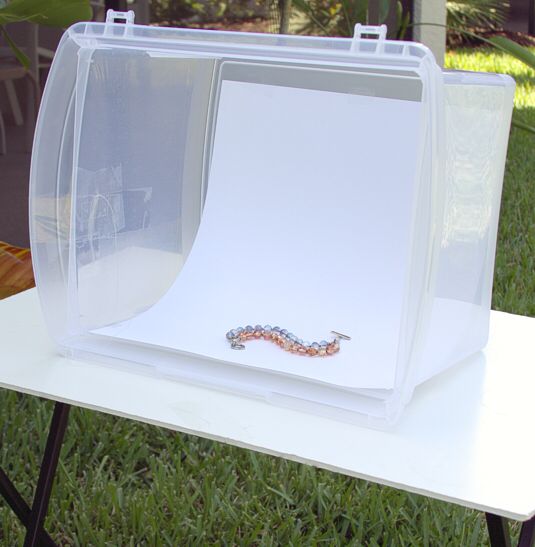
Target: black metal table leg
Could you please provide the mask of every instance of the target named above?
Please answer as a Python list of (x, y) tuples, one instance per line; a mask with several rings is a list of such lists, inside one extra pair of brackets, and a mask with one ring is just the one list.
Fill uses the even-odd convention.
[(24, 547), (33, 547), (39, 545), (39, 541), (42, 535), (44, 519), (45, 519), (55, 474), (58, 462), (62, 444), (68, 420), (70, 405), (58, 402), (55, 405), (49, 433), (45, 450), (42, 462), (34, 499), (28, 521), (26, 537), (25, 536)]
[[(25, 527), (28, 527), (31, 510), (30, 508), (2, 469), (0, 467), (0, 493), (6, 500), (18, 518)], [(49, 547), (56, 547), (55, 543), (45, 530), (43, 530), (40, 537), (40, 544)]]
[(486, 513), (486, 519), (491, 547), (511, 547), (511, 543), (508, 522), (504, 517), (498, 516), (490, 513)]
[[(507, 519), (490, 513), (486, 513), (486, 518), (490, 542), (491, 547), (511, 547), (511, 542), (508, 523)], [(535, 516), (529, 520), (524, 522), (522, 525), (518, 543), (518, 547), (533, 547), (535, 540)]]
[(0, 467), (0, 493), (5, 499), (20, 521), (24, 523), (27, 521), (30, 513), (30, 508), (2, 469)]
[(532, 547), (535, 543), (535, 517), (532, 517), (530, 520), (526, 521), (522, 524), (519, 540), (518, 547)]

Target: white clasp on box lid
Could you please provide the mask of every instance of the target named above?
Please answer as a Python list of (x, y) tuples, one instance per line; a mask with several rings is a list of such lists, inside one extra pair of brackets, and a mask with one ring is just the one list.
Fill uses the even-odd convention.
[[(115, 35), (119, 34), (127, 35), (131, 33), (135, 17), (135, 12), (131, 10), (125, 12), (121, 11), (116, 11), (109, 9), (106, 14), (106, 18), (104, 35)], [(117, 30), (120, 26), (124, 27), (121, 33)]]
[(127, 25), (134, 24), (135, 12), (131, 10), (125, 12), (121, 11), (116, 11), (109, 9), (106, 14), (106, 24), (113, 23), (123, 23)]
[(384, 43), (386, 39), (387, 31), (387, 26), (383, 24), (379, 26), (362, 25), (361, 23), (357, 23), (354, 28), (354, 34), (350, 50), (354, 52), (360, 51), (360, 44), (363, 35), (372, 36), (377, 36), (378, 43), (375, 50), (376, 53), (382, 53), (384, 48)]

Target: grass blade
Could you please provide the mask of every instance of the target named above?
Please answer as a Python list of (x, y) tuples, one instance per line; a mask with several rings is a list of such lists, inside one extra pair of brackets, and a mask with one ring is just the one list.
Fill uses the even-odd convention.
[(12, 50), (15, 56), (22, 66), (28, 71), (30, 64), (30, 60), (26, 55), (15, 43), (9, 35), (5, 27), (0, 25), (0, 32), (3, 36), (6, 42)]
[(484, 40), (486, 41), (495, 47), (513, 56), (535, 70), (535, 55), (527, 48), (503, 36), (494, 36)]
[(514, 127), (527, 131), (535, 135), (535, 127), (532, 126), (521, 121), (515, 116), (514, 116), (511, 123)]

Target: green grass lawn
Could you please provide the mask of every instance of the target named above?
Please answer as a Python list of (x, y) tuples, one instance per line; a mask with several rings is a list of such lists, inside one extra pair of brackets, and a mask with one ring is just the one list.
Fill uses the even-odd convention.
[[(51, 502), (47, 527), (54, 538), (64, 545), (204, 545), (208, 544), (311, 545), (315, 544), (471, 546), (488, 544), (485, 525), (481, 513), (264, 455), (90, 411), (73, 408)], [(509, 147), (497, 257), (494, 308), (522, 314), (535, 315), (534, 251), (535, 247), (535, 178), (534, 137), (513, 128)], [(0, 465), (6, 469), (27, 500), (31, 498), (53, 404), (0, 389), (1, 426), (0, 437)], [(447, 66), (456, 68), (509, 72), (518, 80), (517, 104), (518, 116), (535, 126), (534, 75), (517, 62), (499, 54), (480, 50), (448, 53)], [(21, 544), (24, 532), (0, 499), (0, 543), (9, 547)]]

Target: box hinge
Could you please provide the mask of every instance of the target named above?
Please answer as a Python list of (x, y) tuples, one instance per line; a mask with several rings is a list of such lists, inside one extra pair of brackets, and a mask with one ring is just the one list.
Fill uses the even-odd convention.
[[(372, 37), (376, 37), (377, 44), (374, 49), (374, 53), (382, 53), (384, 50), (384, 44), (387, 34), (387, 27), (385, 24), (378, 26), (374, 26), (364, 25), (357, 23), (354, 28), (354, 34), (350, 50), (353, 52), (365, 51), (370, 53), (369, 44), (365, 49), (361, 47), (362, 41)], [(369, 41), (367, 41), (368, 45)]]
[(124, 24), (129, 25), (134, 24), (135, 14), (134, 10), (125, 11), (127, 12), (121, 11), (116, 11), (109, 9), (106, 14), (106, 24), (115, 23)]

